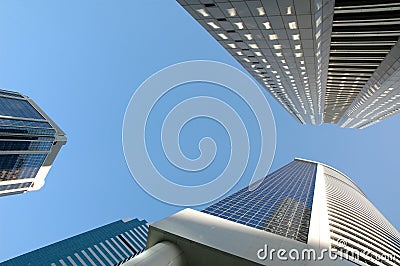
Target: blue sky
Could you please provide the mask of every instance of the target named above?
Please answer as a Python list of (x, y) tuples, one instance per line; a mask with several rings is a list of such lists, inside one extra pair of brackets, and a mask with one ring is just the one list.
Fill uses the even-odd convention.
[[(171, 0), (130, 1), (126, 0), (114, 1), (36, 1), (2, 0), (0, 4), (0, 87), (24, 93), (33, 99), (68, 134), (68, 143), (62, 149), (41, 190), (25, 194), (0, 198), (1, 217), (0, 222), (0, 261), (4, 260), (76, 234), (128, 216), (156, 221), (182, 209), (161, 202), (148, 195), (135, 183), (125, 163), (121, 142), (122, 126), (125, 109), (135, 89), (147, 78), (158, 70), (175, 63), (196, 59), (220, 61), (244, 70), (214, 39), (175, 2)], [(396, 228), (400, 229), (399, 200), (398, 189), (400, 182), (397, 169), (398, 159), (400, 116), (393, 117), (364, 130), (341, 129), (334, 125), (325, 125), (318, 127), (298, 124), (273, 98), (267, 95), (275, 119), (277, 132), (277, 144), (275, 157), (271, 170), (276, 169), (298, 157), (324, 162), (340, 170), (352, 178)], [(236, 190), (248, 184), (250, 177), (245, 176), (232, 191)], [(212, 130), (219, 131), (218, 126), (209, 125)]]

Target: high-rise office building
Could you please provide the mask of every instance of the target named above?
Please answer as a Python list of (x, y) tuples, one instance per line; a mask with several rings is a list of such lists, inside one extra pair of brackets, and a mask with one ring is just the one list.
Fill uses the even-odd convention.
[(76, 266), (103, 265), (118, 265), (142, 252), (146, 245), (148, 230), (148, 226), (146, 220), (130, 219), (123, 219), (72, 237), (52, 244), (0, 263), (1, 266), (14, 266), (18, 265), (23, 266), (40, 266), (44, 265), (55, 266), (62, 266), (71, 265)]
[(66, 144), (66, 137), (64, 132), (28, 97), (14, 92), (0, 90), (0, 196), (23, 193), (29, 191), (40, 189), (44, 184), (45, 178), (57, 155), (62, 145)]
[(364, 128), (392, 115), (400, 112), (400, 11), (400, 2), (396, 0), (379, 1), (329, 0), (253, 0), (241, 1), (219, 0), (177, 0), (233, 57), (298, 121), (305, 124), (335, 123), (342, 127)]
[(164, 258), (178, 265), (332, 265), (400, 265), (400, 232), (379, 212), (351, 179), (332, 167), (316, 162), (300, 159), (295, 160), (270, 174), (253, 191), (246, 187), (210, 206), (201, 212), (187, 209), (171, 216), (150, 226), (147, 250), (136, 258), (127, 262), (125, 266), (142, 265), (165, 265), (156, 263)]
[(203, 212), (207, 213), (239, 223), (291, 238), (302, 242), (307, 243), (310, 219), (314, 193), (315, 181), (317, 166), (316, 164), (294, 161), (294, 162), (269, 175), (264, 183), (254, 191), (250, 191), (247, 187), (206, 208)]

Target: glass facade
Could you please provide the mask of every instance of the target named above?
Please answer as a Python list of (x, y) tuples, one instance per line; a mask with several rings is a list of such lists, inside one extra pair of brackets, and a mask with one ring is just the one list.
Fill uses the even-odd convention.
[(47, 265), (56, 266), (75, 265), (119, 265), (143, 251), (146, 245), (148, 230), (147, 222), (144, 220), (133, 219), (128, 221), (124, 220), (117, 221), (112, 223), (72, 237), (38, 249), (17, 257), (6, 261), (0, 264), (2, 266), (28, 265), (32, 266)]
[(249, 226), (255, 228), (263, 230), (302, 242), (307, 243), (316, 176), (317, 164), (309, 162), (295, 160), (287, 165), (268, 175), (256, 189), (251, 191), (246, 187), (231, 195), (208, 207), (203, 212)]
[(30, 141), (6, 141), (0, 140), (0, 150), (6, 150), (21, 151), (25, 150), (34, 151), (46, 151), (50, 150), (52, 143), (53, 142), (42, 142), (36, 141), (38, 142)]
[(42, 115), (32, 106), (31, 106), (29, 102), (23, 99), (19, 99), (4, 97), (0, 97), (0, 115), (16, 117), (28, 118), (39, 119), (44, 119)]
[[(0, 90), (0, 192), (0, 196), (22, 193), (33, 188), (29, 184), (33, 184), (33, 179), (36, 177), (39, 169), (45, 164), (50, 166), (62, 144), (65, 144), (66, 140), (63, 132), (57, 128), (47, 116), (28, 98), (18, 93)], [(58, 140), (60, 143), (56, 149), (54, 147)], [(63, 140), (59, 139), (62, 134)], [(24, 181), (21, 179), (32, 179)]]
[(8, 180), (33, 178), (35, 177), (39, 169), (43, 163), (46, 157), (46, 154), (9, 154), (5, 155), (0, 155), (0, 164), (1, 168), (0, 175), (0, 181), (4, 181)]
[(0, 185), (0, 191), (15, 189), (22, 188), (26, 188), (30, 186), (31, 184), (31, 182), (27, 182), (25, 183), (19, 183), (7, 185)]

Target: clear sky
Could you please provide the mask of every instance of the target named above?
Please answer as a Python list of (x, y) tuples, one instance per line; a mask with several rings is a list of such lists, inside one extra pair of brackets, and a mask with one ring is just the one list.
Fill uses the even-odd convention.
[[(43, 1), (1, 0), (0, 8), (0, 88), (21, 92), (32, 98), (68, 135), (68, 144), (63, 147), (46, 179), (46, 184), (40, 191), (0, 198), (0, 261), (4, 260), (125, 217), (135, 217), (155, 221), (174, 213), (181, 209), (158, 201), (147, 194), (135, 183), (125, 163), (121, 138), (124, 113), (131, 96), (137, 87), (153, 73), (171, 64), (194, 59), (214, 60), (226, 63), (245, 71), (212, 37), (173, 0), (132, 0), (106, 1), (95, 0)], [(395, 227), (400, 228), (400, 210), (398, 206), (400, 181), (398, 172), (400, 139), (400, 116), (393, 117), (364, 130), (342, 129), (335, 125), (311, 126), (298, 124), (271, 96), (267, 96), (276, 121), (277, 145), (272, 171), (298, 157), (325, 162), (351, 177)], [(250, 177), (246, 175), (232, 191), (236, 190), (248, 184)], [(208, 131), (219, 131), (218, 126), (209, 124)], [(190, 145), (186, 152), (193, 150)]]

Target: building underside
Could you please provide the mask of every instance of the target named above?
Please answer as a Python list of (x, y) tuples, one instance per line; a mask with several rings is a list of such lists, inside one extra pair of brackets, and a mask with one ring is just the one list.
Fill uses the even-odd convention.
[(399, 42), (400, 30), (400, 2), (392, 0), (363, 0), (359, 1), (347, 0), (298, 0), (294, 1), (282, 0), (267, 1), (253, 0), (249, 1), (207, 0), (177, 0), (181, 5), (280, 103), (299, 123), (319, 125), (323, 123), (332, 123), (344, 127), (363, 128), (378, 122), (400, 111), (400, 76), (399, 72), (400, 60)]

